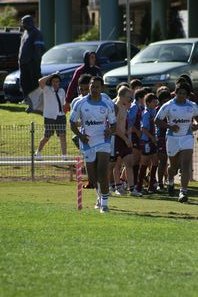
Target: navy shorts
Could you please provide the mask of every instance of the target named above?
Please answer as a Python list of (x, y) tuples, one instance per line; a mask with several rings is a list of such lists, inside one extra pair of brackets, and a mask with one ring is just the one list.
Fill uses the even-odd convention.
[(60, 136), (60, 134), (65, 134), (66, 132), (66, 119), (65, 115), (61, 116), (57, 116), (57, 118), (55, 119), (44, 118), (44, 123), (45, 129), (44, 136), (48, 138), (53, 135), (56, 130), (57, 137), (58, 136)]
[(132, 144), (133, 148), (138, 149), (139, 151), (140, 147), (140, 140), (138, 136), (134, 133), (132, 135)]
[(140, 143), (140, 148), (142, 155), (152, 155), (156, 153), (157, 153), (157, 146), (153, 143), (150, 141), (145, 141), (141, 140)]

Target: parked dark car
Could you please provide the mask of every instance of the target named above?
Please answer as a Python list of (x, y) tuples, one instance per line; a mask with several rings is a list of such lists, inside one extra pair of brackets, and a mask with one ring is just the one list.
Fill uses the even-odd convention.
[[(126, 50), (126, 43), (121, 41), (91, 41), (89, 42), (81, 42), (67, 43), (54, 46), (43, 55), (42, 60), (41, 67), (42, 75), (47, 75), (54, 72), (59, 71), (61, 75), (62, 79), (62, 87), (67, 88), (70, 81), (76, 68), (83, 63), (83, 55), (85, 51), (95, 51), (97, 54), (98, 64), (101, 68), (103, 74), (110, 70), (121, 66), (126, 65), (126, 59), (127, 55)], [(19, 71), (15, 71), (6, 77), (4, 84), (5, 99), (12, 102), (18, 102), (22, 100), (22, 94), (19, 85)], [(131, 44), (131, 56), (133, 57), (139, 50), (138, 48)]]
[[(131, 73), (130, 78), (132, 79), (136, 78), (141, 80), (144, 86), (148, 86), (154, 89), (160, 85), (165, 85), (169, 87), (172, 92), (175, 86), (175, 82), (180, 75), (184, 74), (188, 75), (191, 79), (195, 90), (198, 91), (198, 38), (190, 38), (188, 39), (180, 39), (168, 40), (152, 43), (137, 54), (131, 61)], [(104, 75), (104, 81), (110, 95), (115, 97), (115, 91), (116, 85), (123, 81), (127, 81), (128, 73), (128, 69), (125, 65), (124, 67), (117, 68), (109, 72)]]
[(3, 28), (5, 29), (0, 29), (0, 102), (3, 102), (4, 100), (3, 83), (5, 78), (9, 73), (14, 71), (14, 70), (18, 69), (18, 52), (20, 44), (21, 34), (20, 29), (16, 28)]

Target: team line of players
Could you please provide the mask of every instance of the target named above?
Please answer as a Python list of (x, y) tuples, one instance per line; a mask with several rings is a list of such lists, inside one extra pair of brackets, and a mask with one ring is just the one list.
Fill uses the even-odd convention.
[[(124, 83), (118, 86), (116, 99), (111, 100), (103, 91), (104, 83), (102, 77), (90, 77), (84, 75), (79, 80), (79, 88), (81, 95), (72, 101), (70, 119), (71, 129), (79, 139), (80, 149), (83, 154), (86, 165), (89, 180), (96, 190), (98, 197), (94, 208), (99, 208), (101, 213), (108, 211), (109, 186), (114, 190), (116, 195), (122, 195), (124, 192), (122, 180), (126, 180), (130, 195), (141, 197), (145, 191), (151, 195), (164, 188), (164, 183), (167, 174), (169, 195), (174, 195), (174, 177), (180, 169), (181, 175), (181, 186), (178, 199), (179, 202), (188, 202), (187, 189), (190, 177), (190, 164), (192, 164), (192, 155), (194, 143), (193, 133), (198, 127), (198, 105), (190, 100), (191, 90), (190, 85), (181, 79), (177, 81), (174, 95), (165, 87), (160, 87), (155, 94), (148, 88), (143, 88), (140, 81), (136, 80), (131, 82), (131, 87)], [(144, 189), (144, 183), (149, 169), (148, 189)], [(169, 165), (167, 169), (167, 158)]]

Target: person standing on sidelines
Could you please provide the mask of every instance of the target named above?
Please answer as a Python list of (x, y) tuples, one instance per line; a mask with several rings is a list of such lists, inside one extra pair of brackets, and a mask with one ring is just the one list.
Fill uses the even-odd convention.
[[(100, 208), (100, 212), (104, 213), (108, 211), (109, 184), (108, 173), (111, 148), (111, 135), (116, 131), (116, 119), (114, 105), (108, 97), (101, 94), (104, 84), (102, 77), (92, 77), (90, 81), (89, 90), (89, 94), (75, 103), (71, 112), (70, 119), (71, 129), (79, 138), (82, 144), (81, 147), (86, 164), (89, 179), (96, 189), (98, 197), (95, 208)], [(82, 129), (78, 130), (78, 124), (79, 118), (81, 121)]]
[(64, 111), (66, 112), (70, 110), (70, 105), (73, 99), (77, 96), (78, 80), (81, 75), (87, 73), (85, 74), (89, 74), (92, 76), (98, 76), (102, 77), (102, 74), (100, 68), (96, 65), (97, 61), (96, 54), (95, 52), (90, 52), (86, 51), (83, 58), (84, 60), (84, 64), (77, 68), (74, 73), (70, 83), (67, 89), (66, 96), (66, 102), (64, 107)]
[[(181, 171), (181, 185), (179, 194), (178, 201), (182, 203), (188, 201), (187, 190), (188, 185), (190, 177), (190, 170), (188, 170), (190, 162), (191, 162), (194, 144), (193, 131), (198, 129), (198, 125), (193, 123), (194, 118), (197, 123), (198, 121), (198, 106), (194, 103), (187, 99), (190, 93), (190, 89), (189, 85), (185, 83), (181, 83), (176, 86), (175, 92), (176, 96), (174, 98), (163, 105), (158, 112), (155, 119), (156, 125), (162, 128), (167, 128), (167, 138), (166, 145), (168, 157), (169, 157), (170, 165), (168, 168), (168, 191), (170, 196), (174, 196), (174, 177), (177, 173), (179, 168)], [(164, 120), (167, 119), (167, 122)]]
[(60, 139), (61, 148), (62, 154), (62, 160), (66, 159), (66, 118), (65, 114), (63, 110), (63, 106), (65, 102), (65, 92), (63, 88), (60, 87), (61, 78), (57, 73), (42, 77), (39, 81), (39, 85), (43, 92), (44, 107), (43, 111), (45, 131), (43, 137), (40, 141), (38, 148), (35, 154), (35, 158), (42, 159), (41, 152), (44, 147), (54, 133), (55, 130), (57, 135)]
[(39, 29), (36, 28), (34, 24), (33, 19), (31, 15), (25, 15), (21, 20), (22, 27), (24, 28), (24, 32), (21, 39), (21, 44), (20, 44), (18, 60), (20, 73), (20, 83), (23, 93), (25, 103), (29, 104), (29, 109), (27, 109), (27, 112), (30, 112), (31, 110), (32, 103), (29, 97), (29, 93), (30, 93), (39, 87), (38, 80), (41, 76), (41, 70), (40, 66), (41, 62), (41, 58), (44, 52), (44, 43), (42, 35)]

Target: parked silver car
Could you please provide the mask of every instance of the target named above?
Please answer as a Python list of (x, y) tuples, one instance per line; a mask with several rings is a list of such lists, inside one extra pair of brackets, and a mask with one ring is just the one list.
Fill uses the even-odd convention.
[[(77, 42), (60, 44), (55, 46), (50, 49), (43, 55), (41, 65), (41, 69), (42, 75), (47, 75), (54, 72), (59, 71), (62, 79), (62, 87), (67, 88), (75, 70), (83, 63), (83, 54), (87, 51), (92, 51), (96, 52), (99, 65), (102, 73), (104, 73), (110, 70), (121, 66), (126, 65), (126, 61), (127, 51), (125, 42), (119, 41), (108, 40), (106, 41), (93, 41)], [(5, 96), (5, 100), (12, 102), (18, 102), (24, 99), (21, 91), (19, 81), (20, 73), (17, 69), (17, 71), (11, 73), (6, 77), (4, 81), (3, 88)], [(133, 57), (140, 50), (131, 43), (131, 56)]]
[[(187, 39), (178, 39), (166, 40), (152, 43), (138, 53), (131, 61), (131, 74), (130, 78), (132, 79), (136, 78), (141, 80), (144, 86), (148, 86), (154, 89), (160, 85), (167, 85), (171, 90), (174, 90), (175, 82), (180, 75), (185, 74), (191, 78), (194, 89), (198, 91), (198, 38), (189, 38)], [(111, 96), (115, 96), (115, 89), (116, 85), (123, 81), (127, 81), (128, 75), (128, 70), (127, 65), (123, 67), (120, 67), (108, 72), (104, 75), (104, 79), (108, 92)]]

